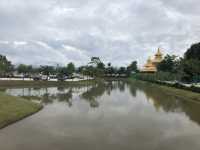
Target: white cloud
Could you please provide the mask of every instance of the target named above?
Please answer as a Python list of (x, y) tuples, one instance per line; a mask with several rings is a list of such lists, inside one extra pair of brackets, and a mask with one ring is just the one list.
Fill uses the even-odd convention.
[(9, 44), (9, 41), (0, 41), (0, 44)]
[[(41, 0), (13, 0), (9, 1), (5, 0), (0, 0), (0, 53), (5, 54), (15, 62), (18, 63), (22, 62), (25, 63), (40, 64), (38, 63), (64, 64), (69, 61), (73, 61), (79, 65), (87, 62), (90, 57), (94, 56), (98, 56), (107, 62), (113, 62), (114, 65), (126, 65), (134, 60), (138, 60), (141, 66), (149, 56), (153, 54), (159, 45), (163, 48), (165, 53), (171, 53), (181, 55), (192, 43), (199, 42), (200, 34), (200, 10), (198, 7), (200, 3), (198, 0), (176, 0), (178, 1), (170, 0), (167, 1), (163, 0), (108, 0)], [(63, 45), (68, 46), (63, 48)], [(44, 53), (43, 57), (40, 56)]]
[(13, 43), (15, 47), (26, 45), (28, 43), (25, 41), (14, 41)]

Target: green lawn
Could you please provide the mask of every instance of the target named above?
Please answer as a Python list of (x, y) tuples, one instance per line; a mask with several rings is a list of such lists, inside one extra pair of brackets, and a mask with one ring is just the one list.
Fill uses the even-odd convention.
[(1, 92), (0, 93), (0, 128), (2, 128), (10, 124), (20, 120), (38, 111), (42, 108), (42, 105), (31, 102), (18, 97), (10, 96), (7, 95)]

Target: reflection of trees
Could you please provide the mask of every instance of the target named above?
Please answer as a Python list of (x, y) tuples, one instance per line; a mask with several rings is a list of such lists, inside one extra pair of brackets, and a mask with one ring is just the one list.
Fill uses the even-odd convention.
[(122, 81), (107, 81), (105, 85), (106, 87), (105, 86), (106, 90), (105, 88), (107, 94), (110, 95), (110, 94), (113, 90), (118, 89), (122, 92), (124, 92), (126, 87), (126, 82)]
[(19, 96), (27, 100), (31, 100), (29, 101), (33, 100), (37, 100), (40, 101), (44, 104), (49, 104), (53, 103), (53, 101), (55, 97), (54, 95), (51, 95), (47, 93), (44, 94), (40, 96), (35, 96), (31, 95), (27, 96)]
[(129, 90), (132, 96), (135, 97), (136, 97), (136, 95), (137, 87), (133, 84), (129, 84)]
[(90, 89), (85, 92), (81, 94), (81, 98), (82, 98), (89, 102), (91, 107), (97, 107), (99, 106), (99, 102), (95, 99), (98, 99), (96, 98), (102, 96), (104, 93), (106, 89), (106, 87), (104, 83), (101, 83), (97, 84)]
[(57, 90), (60, 91), (64, 91), (65, 89), (65, 88), (61, 86), (62, 87), (57, 87)]
[(39, 87), (33, 87), (33, 90), (38, 91), (42, 89)]
[(41, 98), (42, 102), (43, 103), (45, 104), (49, 104), (53, 103), (54, 97), (55, 96), (48, 94), (50, 93), (46, 93), (42, 95), (42, 100)]
[(117, 85), (120, 91), (123, 92), (125, 91), (125, 82), (122, 81), (118, 81), (117, 84), (119, 85)]
[(199, 102), (198, 104), (194, 102), (184, 101), (183, 100), (182, 107), (187, 116), (189, 116), (189, 117), (191, 120), (197, 122), (200, 126), (200, 116), (199, 118), (200, 110), (200, 106)]
[(56, 95), (57, 99), (61, 102), (67, 102), (69, 107), (73, 106), (72, 105), (72, 95), (73, 97), (72, 93), (72, 89), (71, 89), (66, 93), (59, 93)]
[[(40, 101), (44, 104), (48, 104), (52, 103), (55, 98), (55, 96), (50, 94), (49, 95), (48, 88), (45, 88), (44, 92), (45, 90), (45, 93), (44, 94), (40, 94), (43, 92), (41, 92), (41, 88), (39, 89), (40, 88), (35, 89), (35, 88), (33, 89), (29, 88), (27, 89), (27, 93), (25, 93), (25, 88), (23, 88), (22, 91), (23, 92), (19, 95), (18, 96), (23, 98), (27, 100), (36, 100)], [(32, 90), (37, 91), (38, 91), (37, 95), (35, 92), (33, 95)]]
[(129, 84), (129, 88), (133, 88), (131, 87), (134, 86), (138, 88), (140, 90), (144, 92), (148, 99), (152, 101), (155, 108), (158, 110), (161, 108), (165, 111), (168, 112), (183, 112), (192, 120), (196, 122), (200, 125), (200, 116), (199, 118), (200, 110), (200, 105), (196, 103), (190, 101), (186, 101), (182, 99), (180, 99), (175, 95), (169, 93), (167, 93), (171, 91), (166, 91), (160, 88), (160, 86), (148, 83), (142, 82), (137, 82), (137, 81), (132, 84), (134, 85)]
[(110, 95), (112, 90), (115, 88), (113, 82), (106, 82), (106, 92), (109, 96)]
[(98, 83), (91, 88), (89, 89), (87, 89), (87, 91), (81, 94), (81, 98), (82, 98), (87, 101), (89, 102), (91, 107), (97, 107), (99, 106), (99, 102), (97, 101), (98, 97), (102, 96), (106, 91), (107, 96), (108, 95), (110, 95), (113, 90), (117, 90), (118, 88), (121, 92), (125, 91), (126, 87), (126, 82), (122, 81), (105, 81), (107, 82), (99, 83)]

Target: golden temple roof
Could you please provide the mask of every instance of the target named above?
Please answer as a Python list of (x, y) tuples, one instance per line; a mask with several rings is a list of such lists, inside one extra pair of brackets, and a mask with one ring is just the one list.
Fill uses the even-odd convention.
[(160, 48), (158, 48), (157, 52), (154, 56), (154, 59), (151, 59), (151, 57), (148, 58), (147, 62), (144, 66), (144, 68), (140, 71), (144, 72), (148, 72), (146, 73), (151, 72), (152, 73), (157, 72), (157, 64), (161, 62), (163, 58), (162, 59), (163, 54), (161, 52)]
[(157, 53), (156, 52), (155, 56), (162, 56), (163, 54), (161, 52), (160, 48), (158, 48)]
[(157, 53), (155, 55), (153, 62), (154, 63), (158, 64), (159, 63), (162, 61), (162, 57), (163, 55), (160, 50), (160, 48), (158, 48)]

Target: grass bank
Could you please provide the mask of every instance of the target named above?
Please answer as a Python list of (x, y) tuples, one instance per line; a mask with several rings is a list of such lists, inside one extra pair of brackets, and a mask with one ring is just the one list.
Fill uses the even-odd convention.
[[(137, 73), (139, 74), (135, 74), (135, 75), (131, 77), (138, 80), (140, 80), (145, 81), (157, 84), (166, 86), (171, 87), (178, 88), (176, 89), (181, 89), (194, 92), (200, 93), (200, 87), (195, 86), (193, 85), (189, 86), (185, 86), (185, 85), (180, 83), (180, 82), (171, 83), (169, 82), (165, 82), (168, 81), (176, 81), (174, 80), (168, 80), (167, 77), (165, 78), (160, 78), (160, 75), (158, 74), (151, 74), (145, 73), (147, 74), (141, 73)], [(171, 75), (169, 74), (165, 74), (165, 76), (169, 76)]]
[(58, 81), (59, 82), (51, 81), (8, 81), (10, 80), (2, 81), (1, 79), (0, 83), (0, 87), (44, 87), (61, 86), (78, 86), (82, 85), (91, 84), (98, 82), (97, 80), (91, 80), (75, 81), (62, 81), (64, 82)]
[[(133, 83), (135, 83), (139, 86), (143, 86), (144, 87), (148, 86), (149, 87), (147, 88), (152, 90), (150, 94), (155, 93), (159, 93), (157, 92), (165, 94), (167, 96), (174, 97), (174, 98), (183, 100), (196, 102), (200, 103), (200, 94), (195, 92), (190, 91), (182, 89), (177, 89), (179, 88), (164, 85), (158, 84), (152, 82), (139, 80), (137, 79), (130, 78), (129, 81)], [(156, 91), (153, 91), (154, 90)]]
[(0, 92), (0, 129), (7, 126), (8, 125), (20, 120), (37, 112), (41, 109), (42, 109), (42, 105), (34, 103), (18, 97), (10, 96), (9, 96), (4, 93)]

